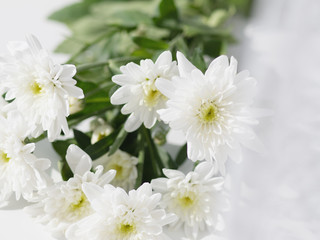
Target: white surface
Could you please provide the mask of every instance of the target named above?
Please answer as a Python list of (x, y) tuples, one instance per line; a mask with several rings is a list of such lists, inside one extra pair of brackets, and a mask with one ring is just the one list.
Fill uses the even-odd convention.
[(262, 120), (257, 130), (267, 150), (263, 156), (246, 151), (243, 163), (239, 165), (231, 165), (232, 198), (234, 210), (231, 214), (230, 221), (227, 226), (230, 231), (230, 240), (320, 240), (320, 234), (320, 143), (320, 35), (320, 0), (258, 0), (254, 16), (242, 35), (242, 43), (237, 47), (236, 56), (239, 60), (241, 69), (249, 69), (259, 83), (259, 92), (256, 99), (257, 105), (269, 107), (275, 111), (273, 116)]

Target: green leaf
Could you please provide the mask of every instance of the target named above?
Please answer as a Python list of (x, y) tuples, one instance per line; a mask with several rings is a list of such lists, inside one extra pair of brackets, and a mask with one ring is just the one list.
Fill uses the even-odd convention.
[(81, 40), (87, 43), (93, 41), (98, 38), (108, 33), (112, 28), (106, 24), (106, 23), (104, 19), (100, 19), (93, 16), (86, 16), (84, 17), (69, 25), (69, 26), (71, 30), (74, 34), (74, 38)]
[(185, 144), (185, 145), (181, 147), (176, 157), (175, 162), (176, 163), (178, 167), (182, 165), (184, 163), (187, 158), (187, 144)]
[(195, 48), (192, 54), (192, 57), (190, 59), (193, 64), (199, 69), (204, 72), (207, 68), (207, 66), (204, 59), (203, 52), (202, 48), (198, 47), (196, 48)]
[(119, 148), (122, 144), (127, 136), (127, 131), (125, 131), (124, 126), (120, 131), (111, 147), (110, 148), (108, 154), (108, 156), (110, 156), (114, 154)]
[(159, 50), (164, 50), (168, 49), (169, 45), (165, 42), (160, 40), (155, 40), (143, 37), (133, 37), (133, 41), (138, 45), (143, 48)]
[(147, 14), (139, 11), (135, 11), (131, 10), (125, 11), (121, 11), (112, 13), (112, 14), (105, 19), (104, 20), (106, 24), (111, 25), (115, 25), (125, 27), (134, 27), (140, 24), (151, 25), (152, 23), (151, 17)]
[(157, 22), (166, 21), (164, 20), (173, 19), (175, 20), (178, 19), (178, 13), (174, 0), (161, 0), (158, 6), (158, 13)]
[(141, 128), (144, 135), (144, 137), (146, 144), (146, 148), (148, 149), (149, 157), (150, 157), (149, 162), (150, 160), (153, 166), (155, 175), (151, 177), (153, 178), (161, 176), (162, 176), (162, 170), (165, 166), (164, 167), (164, 162), (160, 155), (160, 154), (151, 136), (150, 130), (145, 128), (143, 125)]
[(73, 129), (75, 140), (77, 141), (78, 145), (81, 149), (84, 149), (91, 145), (91, 140), (89, 136), (88, 136), (84, 133), (78, 130), (74, 129)]
[(62, 178), (65, 181), (67, 181), (74, 176), (74, 175), (70, 168), (68, 164), (64, 159), (63, 161), (59, 161), (58, 163), (58, 167), (60, 171)]
[(67, 150), (70, 144), (76, 144), (76, 141), (73, 139), (69, 139), (67, 140), (59, 140), (51, 143), (54, 149), (59, 155), (62, 159), (64, 159), (66, 155)]
[(99, 2), (104, 0), (89, 0), (91, 1), (86, 1), (78, 3), (73, 4), (55, 12), (49, 16), (49, 19), (69, 24), (89, 14), (90, 12), (90, 6), (95, 3)]
[(144, 1), (131, 1), (122, 1), (117, 0), (113, 1), (107, 1), (96, 4), (91, 7), (92, 13), (92, 14), (101, 18), (108, 18), (114, 13), (119, 12), (138, 11), (143, 13), (148, 14), (154, 10), (155, 6), (155, 1), (146, 0)]
[(73, 37), (68, 37), (70, 38), (66, 38), (62, 43), (61, 42), (55, 50), (55, 52), (59, 53), (63, 53), (72, 55), (75, 54), (81, 50), (85, 44), (81, 41)]
[(92, 160), (94, 160), (102, 156), (108, 152), (110, 148), (110, 147), (114, 142), (114, 140), (118, 134), (118, 131), (115, 131), (109, 135), (96, 143), (85, 148), (84, 151), (90, 156)]

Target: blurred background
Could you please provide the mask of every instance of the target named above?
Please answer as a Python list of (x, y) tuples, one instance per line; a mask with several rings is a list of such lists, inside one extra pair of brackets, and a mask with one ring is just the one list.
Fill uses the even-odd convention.
[[(233, 31), (239, 43), (228, 47), (228, 55), (237, 57), (240, 70), (248, 69), (258, 81), (258, 92), (255, 105), (272, 110), (274, 115), (262, 119), (256, 130), (265, 150), (262, 154), (244, 150), (242, 164), (235, 164), (230, 161), (228, 166), (230, 173), (227, 179), (233, 210), (227, 214), (226, 230), (227, 240), (320, 240), (320, 77), (320, 0), (256, 0), (249, 19), (237, 18), (233, 20)], [(73, 0), (57, 0), (53, 1), (35, 0), (13, 0), (0, 2), (0, 54), (6, 53), (6, 42), (14, 40), (24, 40), (24, 36), (29, 33), (36, 35), (50, 52), (69, 34), (67, 28), (63, 25), (47, 20), (47, 15), (64, 6), (77, 1)], [(0, 210), (1, 239), (7, 240), (16, 239), (50, 240), (50, 234), (44, 231), (43, 227), (36, 224), (20, 210)], [(63, 62), (68, 58), (62, 55), (55, 55), (56, 62)], [(40, 155), (47, 151), (45, 147), (41, 147)]]

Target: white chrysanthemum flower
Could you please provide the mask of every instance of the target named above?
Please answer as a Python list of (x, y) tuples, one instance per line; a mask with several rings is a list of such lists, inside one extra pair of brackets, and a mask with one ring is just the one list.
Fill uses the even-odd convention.
[(141, 126), (142, 122), (146, 128), (151, 128), (159, 117), (157, 111), (157, 110), (165, 108), (167, 99), (164, 95), (162, 95), (155, 85), (156, 79), (163, 79), (170, 81), (172, 77), (178, 75), (178, 70), (175, 61), (172, 61), (172, 54), (168, 51), (164, 51), (158, 58), (155, 63), (151, 59), (141, 60), (140, 65), (131, 62), (120, 68), (122, 74), (116, 75), (111, 80), (121, 86), (111, 97), (111, 103), (116, 105), (125, 104), (121, 110), (122, 114), (130, 114), (130, 115), (125, 124), (126, 131), (130, 132), (134, 131)]
[(76, 69), (74, 65), (64, 65), (54, 64), (48, 53), (40, 44), (34, 36), (28, 36), (26, 42), (12, 42), (7, 45), (11, 55), (6, 58), (3, 69), (5, 77), (1, 83), (1, 88), (6, 90), (6, 100), (14, 100), (17, 108), (23, 115), (27, 122), (34, 124), (36, 128), (32, 133), (33, 138), (39, 135), (44, 131), (48, 131), (48, 137), (51, 142), (58, 137), (62, 131), (68, 133), (68, 126), (66, 118), (69, 114), (69, 108), (68, 97), (83, 98), (83, 91), (79, 88), (75, 86), (76, 82), (72, 77), (76, 74)]
[(93, 162), (93, 166), (102, 165), (105, 171), (112, 169), (116, 170), (116, 175), (112, 181), (110, 182), (113, 186), (120, 187), (128, 191), (134, 188), (138, 174), (137, 173), (137, 169), (136, 165), (138, 164), (138, 159), (135, 157), (121, 150), (117, 150), (113, 155), (109, 156), (108, 157), (108, 153), (104, 155), (98, 159)]
[(47, 189), (42, 192), (43, 198), (38, 204), (26, 208), (27, 212), (36, 217), (38, 221), (48, 225), (53, 234), (59, 237), (64, 236), (65, 232), (70, 225), (93, 213), (92, 207), (82, 189), (82, 184), (90, 182), (90, 183), (102, 186), (110, 182), (115, 175), (115, 171), (109, 171), (103, 175), (103, 167), (98, 166), (95, 173), (91, 172), (92, 164), (91, 158), (83, 151), (75, 145), (70, 145), (67, 151), (66, 159), (74, 175), (75, 176), (67, 181), (63, 181), (56, 184)]
[(255, 91), (256, 80), (249, 76), (249, 71), (243, 71), (237, 74), (237, 61), (232, 57), (229, 65), (227, 56), (221, 56), (212, 61), (206, 72), (204, 74), (193, 65), (179, 51), (177, 55), (180, 77), (174, 77), (172, 81), (161, 79), (157, 80), (156, 85), (161, 92), (170, 99), (167, 101), (168, 108), (158, 111), (162, 120), (169, 124), (172, 129), (182, 130), (186, 137), (188, 148), (188, 158), (194, 161), (199, 160), (210, 160), (215, 159), (221, 173), (225, 173), (224, 164), (228, 156), (237, 161), (241, 160), (241, 150), (240, 143), (249, 147), (256, 142), (254, 142), (256, 136), (250, 126), (259, 122), (254, 118), (250, 108)]
[(107, 238), (109, 240), (162, 240), (167, 239), (163, 232), (163, 227), (177, 219), (173, 214), (166, 214), (165, 210), (159, 208), (159, 202), (161, 198), (161, 194), (152, 194), (151, 184), (145, 183), (136, 190), (132, 190), (127, 194), (122, 188), (116, 188), (111, 185), (106, 185), (104, 189), (92, 184), (84, 184), (84, 191), (96, 213), (84, 219), (70, 227), (66, 234), (68, 239), (73, 240), (89, 239), (92, 240), (103, 240)]
[(17, 112), (12, 112), (7, 113), (7, 119), (0, 115), (0, 193), (0, 206), (5, 205), (12, 194), (15, 193), (16, 199), (19, 200), (21, 196), (28, 201), (33, 201), (37, 196), (37, 191), (46, 187), (48, 182), (48, 176), (43, 172), (50, 167), (50, 160), (36, 157), (32, 154), (35, 148), (35, 143), (24, 144), (23, 142), (29, 133), (29, 127), (24, 121), (21, 115)]
[(178, 222), (174, 223), (175, 227), (183, 226), (187, 236), (197, 239), (199, 231), (216, 230), (221, 230), (223, 223), (220, 213), (226, 210), (227, 205), (227, 201), (222, 190), (223, 181), (223, 177), (213, 177), (215, 170), (214, 172), (213, 164), (208, 162), (203, 162), (198, 165), (193, 172), (189, 172), (187, 175), (177, 170), (163, 169), (163, 172), (167, 178), (161, 178), (155, 179), (151, 182), (153, 189), (157, 192), (162, 193), (162, 206), (169, 212), (176, 214), (180, 218)]

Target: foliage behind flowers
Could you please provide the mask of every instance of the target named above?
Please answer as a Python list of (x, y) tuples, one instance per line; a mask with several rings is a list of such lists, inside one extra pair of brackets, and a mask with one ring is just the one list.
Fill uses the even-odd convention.
[[(180, 51), (197, 67), (204, 72), (207, 66), (205, 59), (215, 58), (223, 53), (227, 44), (234, 41), (229, 28), (228, 20), (238, 12), (247, 12), (250, 7), (250, 1), (246, 0), (241, 1), (235, 0), (224, 1), (212, 0), (183, 0), (175, 1), (171, 0), (153, 1), (115, 1), (87, 0), (67, 7), (52, 14), (50, 19), (64, 23), (69, 27), (72, 33), (66, 40), (59, 45), (56, 51), (60, 53), (66, 53), (71, 55), (69, 62), (78, 66), (75, 78), (85, 93), (85, 97), (82, 111), (71, 115), (68, 119), (69, 125), (74, 125), (87, 118), (93, 116), (103, 117), (114, 130), (113, 134), (108, 138), (93, 146), (89, 145), (88, 139), (82, 134), (75, 134), (77, 140), (83, 142), (82, 148), (88, 148), (88, 154), (95, 152), (96, 156), (91, 156), (94, 160), (107, 152), (114, 138), (119, 139), (112, 147), (112, 154), (120, 145), (122, 149), (136, 156), (144, 154), (145, 159), (158, 159), (154, 166), (147, 162), (144, 168), (149, 170), (143, 174), (143, 181), (148, 181), (156, 176), (161, 176), (161, 167), (176, 168), (185, 161), (185, 147), (181, 149), (181, 152), (176, 159), (164, 152), (159, 152), (158, 143), (164, 144), (168, 127), (158, 122), (151, 131), (141, 129), (137, 132), (130, 134), (125, 133), (121, 130), (126, 117), (119, 114), (119, 109), (110, 104), (110, 97), (118, 87), (111, 81), (112, 77), (120, 72), (120, 66), (132, 61), (137, 63), (142, 59), (156, 59), (163, 51), (168, 50), (172, 52)], [(53, 145), (63, 157), (65, 153), (62, 142)], [(71, 177), (66, 170), (64, 175)], [(151, 140), (150, 144), (146, 144)]]
[[(25, 127), (22, 131), (12, 132), (10, 127), (1, 130), (0, 155), (0, 206), (6, 204), (13, 193), (37, 204), (26, 208), (31, 214), (50, 227), (55, 236), (71, 239), (104, 239), (105, 234), (116, 240), (125, 239), (168, 239), (164, 226), (183, 228), (189, 239), (197, 239), (205, 233), (221, 230), (223, 224), (221, 213), (228, 208), (223, 186), (226, 161), (228, 157), (236, 161), (241, 159), (241, 146), (255, 148), (255, 135), (250, 126), (258, 123), (251, 107), (256, 82), (247, 71), (237, 72), (237, 60), (221, 56), (227, 44), (234, 41), (228, 29), (228, 20), (237, 12), (246, 13), (250, 7), (249, 0), (202, 0), (120, 1), (84, 0), (53, 13), (49, 18), (66, 24), (72, 33), (55, 51), (71, 55), (66, 65), (55, 64), (36, 38), (30, 35), (26, 42), (12, 43), (9, 48), (11, 55), (1, 63), (0, 93), (4, 93), (1, 99), (0, 120), (3, 126), (9, 126), (14, 115)], [(35, 158), (33, 143), (47, 137), (61, 158), (59, 165), (63, 181), (55, 183), (42, 171), (49, 167), (49, 160)], [(170, 155), (165, 146), (167, 135), (171, 129), (183, 131), (186, 144), (179, 147), (176, 155)], [(205, 160), (187, 175), (177, 170), (188, 158), (195, 162)], [(83, 130), (78, 125), (85, 120), (90, 120), (90, 129)], [(69, 127), (73, 130), (73, 134), (68, 134)], [(31, 179), (29, 186), (24, 179)], [(20, 147), (12, 149), (13, 143)]]

